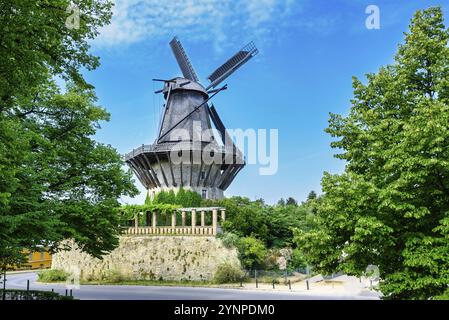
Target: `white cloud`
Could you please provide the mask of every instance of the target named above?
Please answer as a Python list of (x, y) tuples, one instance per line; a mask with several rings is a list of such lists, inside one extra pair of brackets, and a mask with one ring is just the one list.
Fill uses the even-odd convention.
[(241, 42), (240, 35), (245, 32), (253, 39), (255, 35), (265, 42), (264, 36), (271, 31), (279, 26), (279, 20), (291, 14), (294, 4), (294, 0), (247, 0), (243, 1), (237, 0), (186, 0), (182, 1), (158, 0), (115, 0), (112, 23), (101, 30), (100, 35), (94, 42), (95, 47), (111, 47), (135, 43), (151, 39), (179, 34), (187, 35), (192, 40), (209, 40), (213, 41), (215, 49), (219, 51), (226, 44), (231, 44), (235, 41)]

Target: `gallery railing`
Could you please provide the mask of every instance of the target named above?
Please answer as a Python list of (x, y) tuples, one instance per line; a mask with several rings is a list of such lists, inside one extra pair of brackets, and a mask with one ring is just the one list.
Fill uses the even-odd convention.
[[(158, 225), (158, 211), (146, 212), (147, 221), (146, 222), (146, 226), (139, 226), (139, 214), (143, 215), (145, 213), (140, 213), (135, 215), (134, 219), (130, 221), (133, 225), (126, 227), (124, 227), (122, 233), (126, 235), (194, 235), (215, 236), (220, 229), (218, 222), (218, 212), (220, 212), (220, 220), (225, 222), (225, 208), (217, 207), (202, 207), (198, 208), (181, 208), (171, 213), (171, 225), (162, 226)], [(211, 225), (206, 225), (206, 216), (211, 213)], [(178, 215), (180, 213), (181, 225), (177, 225)], [(190, 213), (190, 219), (187, 219), (187, 213)], [(200, 218), (200, 223), (197, 223), (198, 218)], [(190, 224), (187, 224), (187, 220), (190, 220)]]
[(156, 227), (130, 227), (124, 230), (124, 234), (131, 235), (200, 235), (211, 236), (215, 235), (214, 233), (214, 229), (212, 226), (200, 227), (181, 227), (183, 226), (177, 227), (173, 227), (160, 226)]

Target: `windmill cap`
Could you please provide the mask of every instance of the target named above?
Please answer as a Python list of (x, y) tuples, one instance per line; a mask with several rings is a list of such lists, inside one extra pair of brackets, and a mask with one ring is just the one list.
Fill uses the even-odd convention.
[(206, 97), (208, 97), (208, 94), (205, 88), (200, 84), (199, 83), (192, 80), (180, 77), (177, 77), (170, 81), (171, 82), (166, 82), (164, 86), (164, 94), (167, 95), (169, 89), (169, 85), (171, 85), (171, 89), (172, 91), (179, 90), (187, 90), (196, 91), (201, 93)]

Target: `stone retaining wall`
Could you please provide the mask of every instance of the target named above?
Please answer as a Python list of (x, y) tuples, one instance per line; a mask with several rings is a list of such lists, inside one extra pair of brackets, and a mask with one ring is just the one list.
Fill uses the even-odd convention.
[(219, 264), (226, 262), (240, 266), (236, 249), (231, 249), (224, 247), (220, 240), (214, 237), (200, 236), (162, 236), (140, 235), (120, 236), (119, 246), (101, 260), (82, 252), (74, 244), (71, 251), (63, 251), (53, 254), (52, 269), (60, 269), (72, 273), (79, 269), (81, 280), (99, 280), (114, 277), (132, 280), (211, 280)]

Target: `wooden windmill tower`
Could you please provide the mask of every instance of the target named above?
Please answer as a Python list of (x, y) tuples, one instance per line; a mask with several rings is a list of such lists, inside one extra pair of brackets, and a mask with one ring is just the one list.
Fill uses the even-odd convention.
[[(170, 43), (171, 48), (182, 72), (183, 76), (167, 80), (153, 79), (164, 83), (164, 87), (155, 93), (163, 93), (165, 101), (165, 106), (158, 136), (153, 145), (144, 145), (125, 155), (125, 160), (141, 182), (149, 191), (151, 195), (161, 190), (177, 189), (182, 187), (196, 191), (204, 198), (215, 199), (223, 197), (223, 191), (227, 189), (238, 173), (244, 167), (245, 162), (241, 153), (228, 136), (225, 127), (220, 119), (214, 106), (209, 104), (212, 97), (222, 90), (226, 89), (226, 85), (217, 89), (215, 88), (241, 66), (259, 52), (252, 42), (240, 50), (211, 74), (208, 78), (210, 84), (205, 87), (201, 85), (189, 59), (179, 40), (175, 37)], [(219, 137), (212, 134), (203, 134), (212, 130), (211, 121)]]

